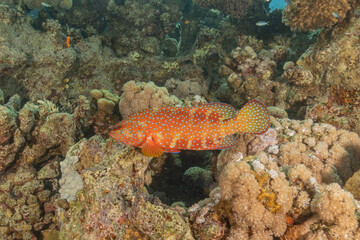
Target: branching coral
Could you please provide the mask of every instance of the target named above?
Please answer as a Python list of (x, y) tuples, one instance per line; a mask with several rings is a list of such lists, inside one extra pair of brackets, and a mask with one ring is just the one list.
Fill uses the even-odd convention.
[(355, 0), (320, 0), (316, 1), (310, 0), (289, 0), (290, 4), (288, 4), (283, 12), (283, 21), (285, 24), (290, 26), (292, 30), (298, 30), (307, 31), (326, 27), (330, 27), (339, 22), (343, 21)]
[(226, 1), (220, 0), (195, 0), (194, 2), (200, 6), (206, 8), (212, 8), (217, 9), (231, 15), (236, 18), (240, 18), (244, 16), (246, 13), (248, 8), (252, 5), (253, 1), (254, 0), (224, 0)]

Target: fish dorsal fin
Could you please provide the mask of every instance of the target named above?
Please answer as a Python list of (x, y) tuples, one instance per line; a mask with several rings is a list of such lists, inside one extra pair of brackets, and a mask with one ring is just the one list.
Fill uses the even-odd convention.
[(270, 123), (270, 116), (268, 111), (264, 103), (257, 99), (253, 99), (246, 104), (244, 106), (239, 112), (236, 118), (237, 125), (240, 132), (256, 134), (260, 135), (264, 133), (269, 129)]
[(140, 146), (142, 154), (146, 156), (153, 157), (157, 157), (161, 156), (164, 152), (164, 149), (160, 146), (156, 144), (153, 140), (151, 136), (150, 136), (146, 139), (145, 143)]
[(219, 151), (220, 150), (232, 147), (237, 143), (238, 139), (235, 135), (231, 135), (224, 137), (221, 141), (218, 146)]
[(208, 103), (204, 105), (206, 108), (210, 108), (214, 110), (215, 112), (219, 114), (220, 118), (222, 118), (222, 120), (228, 119), (232, 118), (236, 116), (236, 109), (231, 105), (224, 103)]

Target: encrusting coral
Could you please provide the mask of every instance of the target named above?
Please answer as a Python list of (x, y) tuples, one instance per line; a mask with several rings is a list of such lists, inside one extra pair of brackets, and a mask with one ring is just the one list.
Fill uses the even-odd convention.
[(283, 12), (283, 22), (287, 25), (293, 30), (309, 31), (326, 27), (330, 27), (344, 20), (348, 12), (355, 3), (355, 0), (319, 0), (315, 1), (311, 0), (289, 0), (287, 5)]
[[(174, 209), (170, 208), (151, 198), (146, 192), (143, 184), (149, 184), (151, 177), (148, 169), (151, 158), (145, 156), (124, 145), (120, 145), (110, 139), (106, 141), (96, 136), (87, 140), (83, 139), (69, 150), (68, 156), (77, 157), (79, 161), (73, 166), (81, 173), (81, 177), (84, 184), (84, 189), (78, 192), (76, 201), (70, 201), (70, 209), (60, 209), (60, 218), (64, 225), (60, 233), (61, 239), (72, 239), (78, 235), (93, 239), (118, 237), (120, 239), (164, 239), (168, 238), (175, 239), (193, 239), (190, 229), (183, 215)], [(93, 155), (88, 152), (96, 150), (99, 161), (95, 162)]]

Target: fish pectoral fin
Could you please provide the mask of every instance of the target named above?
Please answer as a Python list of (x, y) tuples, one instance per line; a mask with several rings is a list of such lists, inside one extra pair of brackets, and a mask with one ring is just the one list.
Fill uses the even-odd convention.
[(157, 157), (161, 156), (164, 152), (164, 149), (160, 146), (155, 143), (150, 137), (150, 139), (148, 138), (145, 143), (141, 146), (141, 151), (143, 155), (151, 157)]
[(165, 149), (164, 152), (169, 153), (180, 153), (180, 150), (178, 149)]
[(236, 135), (231, 135), (224, 137), (221, 141), (218, 146), (218, 150), (220, 150), (230, 148), (234, 146), (238, 141), (238, 137), (237, 139)]

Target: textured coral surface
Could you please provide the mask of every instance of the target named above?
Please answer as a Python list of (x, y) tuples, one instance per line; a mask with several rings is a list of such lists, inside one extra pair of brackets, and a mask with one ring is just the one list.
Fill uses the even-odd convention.
[(357, 0), (319, 0), (315, 1), (309, 0), (289, 0), (289, 4), (287, 5), (283, 16), (285, 24), (290, 26), (294, 30), (298, 30), (307, 31), (327, 27), (333, 26), (335, 24), (344, 20), (347, 13), (355, 3)]

